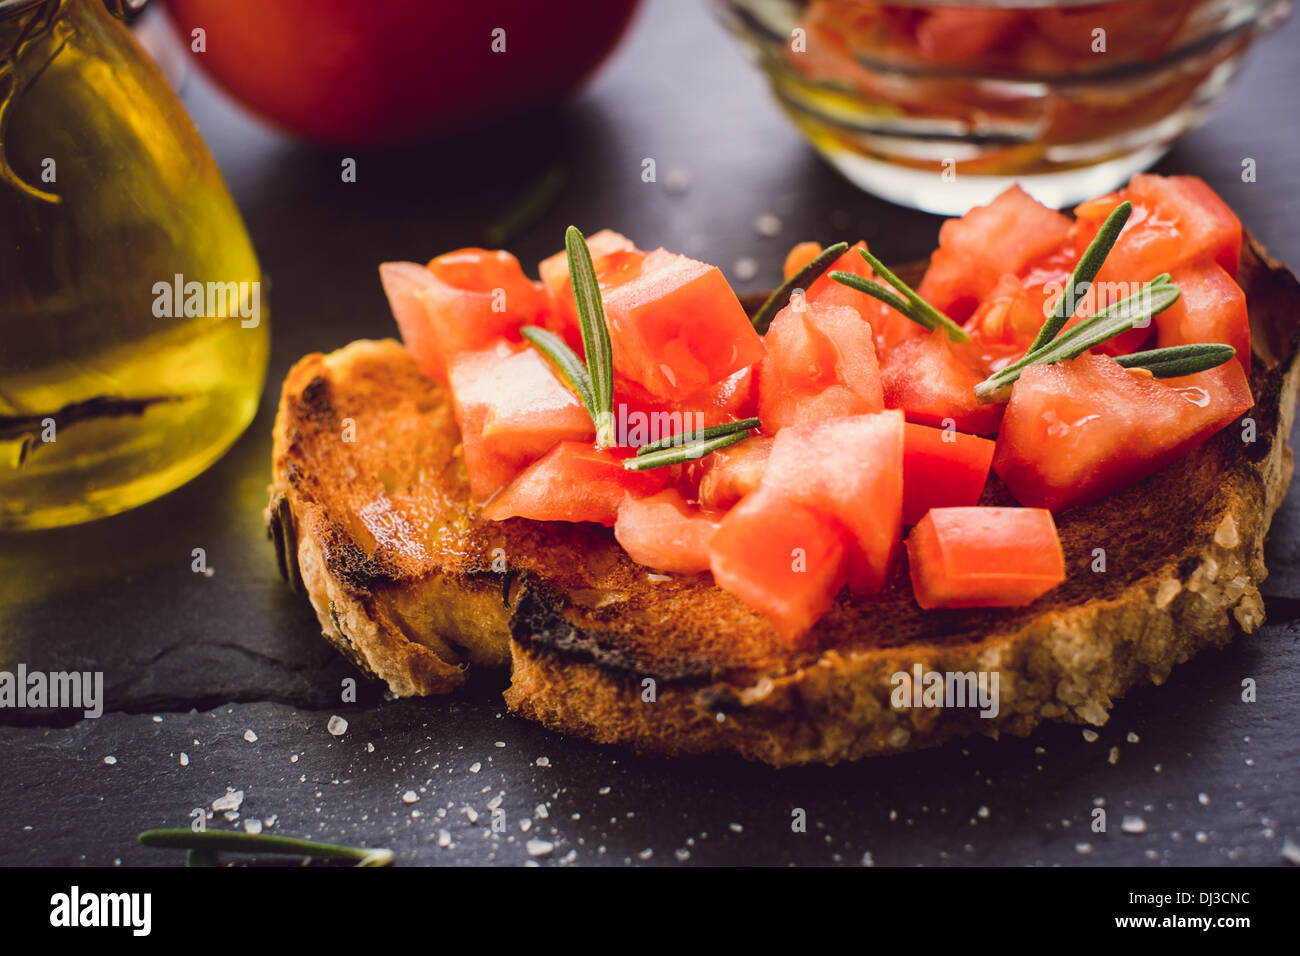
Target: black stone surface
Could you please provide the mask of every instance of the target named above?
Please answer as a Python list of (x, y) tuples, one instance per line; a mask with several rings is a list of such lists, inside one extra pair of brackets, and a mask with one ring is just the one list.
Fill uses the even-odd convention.
[[(393, 847), (402, 863), (759, 864), (945, 864), (1199, 864), (1280, 862), (1285, 839), (1300, 844), (1300, 691), (1300, 505), (1294, 492), (1275, 522), (1269, 546), (1268, 626), (1176, 669), (1165, 687), (1144, 689), (1121, 701), (1094, 743), (1072, 727), (1047, 726), (1026, 740), (971, 740), (934, 751), (849, 766), (776, 772), (733, 760), (664, 762), (559, 737), (503, 712), (502, 679), (486, 679), (455, 700), (385, 701), (378, 687), (362, 684), (359, 704), (341, 703), (341, 681), (354, 674), (319, 637), (312, 612), (280, 582), (262, 524), (275, 397), (286, 368), (303, 353), (394, 333), (374, 265), (484, 242), (483, 231), (552, 167), (565, 171), (564, 193), (537, 223), (510, 243), (528, 266), (559, 247), (564, 224), (618, 227), (646, 246), (660, 244), (719, 262), (732, 276), (737, 259), (754, 258), (760, 271), (741, 291), (772, 286), (792, 241), (865, 236), (888, 262), (920, 258), (932, 249), (940, 219), (866, 197), (832, 172), (785, 121), (740, 53), (700, 5), (661, 0), (645, 7), (626, 42), (584, 95), (559, 112), (418, 150), (355, 154), (302, 147), (255, 123), (193, 75), (184, 93), (242, 208), (271, 286), (273, 357), (261, 414), (247, 433), (209, 472), (158, 502), (90, 526), (0, 538), (0, 669), (103, 670), (107, 705), (104, 717), (0, 709), (0, 863), (179, 864), (178, 855), (136, 847), (133, 836), (146, 827), (183, 824), (231, 788), (244, 791), (240, 820), (212, 819), (215, 828), (274, 818), (268, 832)], [(1203, 176), (1279, 259), (1300, 264), (1300, 140), (1292, 93), (1300, 76), (1300, 20), (1262, 42), (1217, 116), (1178, 146), (1157, 169)], [(760, 237), (752, 221), (763, 212), (781, 217), (780, 236)], [(205, 547), (211, 576), (191, 572), (191, 548)], [(1098, 800), (1110, 814), (1106, 834), (1088, 831)], [(505, 832), (493, 832), (489, 802), (500, 794)], [(671, 169), (689, 174), (685, 193), (664, 188)], [(340, 161), (357, 158), (358, 182), (341, 183)], [(1240, 702), (1241, 680), (1257, 680), (1258, 702)], [(641, 182), (641, 161), (655, 158), (659, 183)], [(1257, 182), (1240, 182), (1242, 158), (1257, 160)], [(527, 839), (552, 842), (551, 853), (529, 857)], [(807, 833), (790, 831), (795, 808), (807, 811)], [(1123, 832), (1122, 817), (1141, 817), (1145, 833)], [(336, 713), (350, 724), (336, 737), (325, 726)]]

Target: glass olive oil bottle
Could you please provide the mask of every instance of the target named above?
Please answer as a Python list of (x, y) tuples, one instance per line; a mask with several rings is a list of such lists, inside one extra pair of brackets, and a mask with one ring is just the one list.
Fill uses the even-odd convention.
[(0, 0), (0, 528), (38, 528), (80, 522), (135, 506), (183, 484), (216, 460), (247, 426), (257, 407), (266, 368), (269, 335), (258, 265), (242, 220), (204, 143), (163, 77), (101, 0)]

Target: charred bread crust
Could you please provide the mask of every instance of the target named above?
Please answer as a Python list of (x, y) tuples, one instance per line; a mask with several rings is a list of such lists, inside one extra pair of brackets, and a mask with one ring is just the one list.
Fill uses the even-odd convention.
[[(440, 693), (460, 686), (466, 666), (511, 665), (508, 707), (557, 731), (664, 755), (731, 752), (776, 765), (825, 762), (917, 749), (970, 733), (1023, 735), (1046, 718), (1100, 725), (1116, 699), (1135, 686), (1164, 682), (1174, 664), (1261, 624), (1264, 536), (1290, 481), (1293, 460), (1286, 442), (1295, 414), (1300, 291), (1293, 276), (1248, 239), (1239, 277), (1248, 294), (1256, 353), (1252, 370), (1254, 443), (1233, 425), (1191, 454), (1131, 489), (1057, 516), (1070, 573), (1065, 584), (1027, 609), (921, 612), (912, 601), (904, 567), (870, 602), (845, 595), (797, 648), (784, 644), (765, 620), (700, 576), (652, 576), (624, 556), (605, 528), (514, 520), (494, 525), (477, 520), (467, 501), (448, 404), (440, 387), (420, 377), (398, 344), (358, 342), (329, 356), (307, 355), (286, 378), (276, 429), (272, 515), (288, 513), (278, 533), (294, 547), (303, 583), (327, 637), (362, 669), (384, 679), (398, 695)], [(891, 707), (892, 676), (919, 663), (929, 672), (997, 671), (1000, 711), (989, 719), (972, 709)], [(368, 433), (364, 444), (339, 441), (348, 419)], [(994, 479), (985, 497), (991, 503), (1012, 500)], [(1097, 547), (1106, 553), (1106, 571), (1093, 571)]]

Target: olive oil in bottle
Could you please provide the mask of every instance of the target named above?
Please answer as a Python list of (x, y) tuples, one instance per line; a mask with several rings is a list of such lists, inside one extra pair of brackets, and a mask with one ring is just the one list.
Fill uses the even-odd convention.
[(0, 528), (39, 528), (84, 521), (143, 503), (191, 479), (218, 458), (248, 425), (259, 402), (270, 336), (258, 264), (237, 209), (193, 124), (155, 66), (99, 0), (0, 2), (0, 373)]

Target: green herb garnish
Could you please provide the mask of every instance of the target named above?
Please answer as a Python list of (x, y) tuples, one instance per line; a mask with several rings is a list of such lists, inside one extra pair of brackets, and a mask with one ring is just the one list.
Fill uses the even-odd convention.
[(806, 284), (813, 276), (818, 275), (831, 263), (840, 257), (848, 248), (847, 242), (839, 242), (823, 250), (806, 265), (783, 283), (770, 295), (753, 315), (751, 321), (756, 331), (761, 335), (766, 333), (774, 317), (788, 301), (791, 294), (797, 289), (806, 289)]
[(881, 263), (878, 259), (865, 249), (858, 249), (860, 253), (876, 273), (901, 294), (901, 297), (878, 283), (849, 272), (838, 270), (829, 273), (832, 279), (842, 284), (872, 296), (885, 303), (928, 330), (945, 329), (952, 341), (965, 342), (970, 340), (969, 334), (951, 319), (923, 299), (907, 284)]
[(217, 852), (230, 852), (301, 856), (322, 859), (344, 859), (355, 860), (358, 867), (390, 866), (394, 858), (392, 850), (345, 846), (287, 837), (226, 831), (193, 831), (187, 828), (150, 829), (141, 833), (137, 837), (139, 844), (152, 847), (187, 850), (187, 864), (192, 865), (215, 865)]
[(1153, 317), (1173, 305), (1180, 297), (1180, 289), (1170, 281), (1170, 276), (1166, 273), (1147, 283), (1132, 295), (1110, 306), (1035, 350), (1028, 352), (1020, 359), (986, 379), (975, 387), (975, 395), (981, 403), (1004, 401), (1009, 397), (1011, 387), (1026, 366), (1038, 364), (1052, 364), (1074, 358), (1091, 348), (1124, 332)]
[(589, 249), (581, 232), (572, 224), (566, 231), (565, 242), (569, 269), (583, 340), (587, 371), (591, 382), (592, 403), (590, 407), (596, 431), (596, 448), (610, 447), (616, 444), (615, 423), (612, 409), (613, 397), (613, 374), (612, 351), (598, 283)]
[(1141, 368), (1149, 371), (1157, 378), (1170, 378), (1193, 374), (1220, 366), (1235, 357), (1236, 349), (1230, 345), (1215, 343), (1194, 343), (1133, 353), (1116, 357), (1115, 361), (1124, 368)]
[(560, 337), (549, 331), (536, 326), (527, 325), (520, 328), (522, 336), (552, 360), (572, 387), (595, 423), (598, 413), (593, 399), (591, 380), (586, 366)]
[(616, 445), (615, 422), (612, 408), (613, 398), (612, 352), (597, 280), (588, 247), (582, 233), (572, 225), (566, 232), (566, 253), (586, 356), (585, 364), (560, 337), (547, 330), (531, 325), (520, 327), (521, 335), (552, 360), (576, 393), (593, 421), (597, 449)]
[(750, 422), (757, 423), (757, 419), (749, 419), (742, 422), (731, 423), (727, 426), (718, 426), (701, 432), (715, 431), (715, 436), (669, 447), (660, 447), (655, 450), (645, 451), (646, 445), (634, 457), (623, 460), (623, 468), (633, 471), (643, 471), (693, 461), (713, 452), (738, 443), (750, 437), (750, 429), (758, 426), (746, 424)]
[(1072, 273), (1069, 284), (1055, 303), (1051, 312), (1027, 351), (1033, 352), (1052, 340), (1075, 312), (1080, 299), (1086, 295), (1106, 258), (1117, 240), (1132, 212), (1132, 203), (1124, 200), (1106, 219), (1076, 265)]

